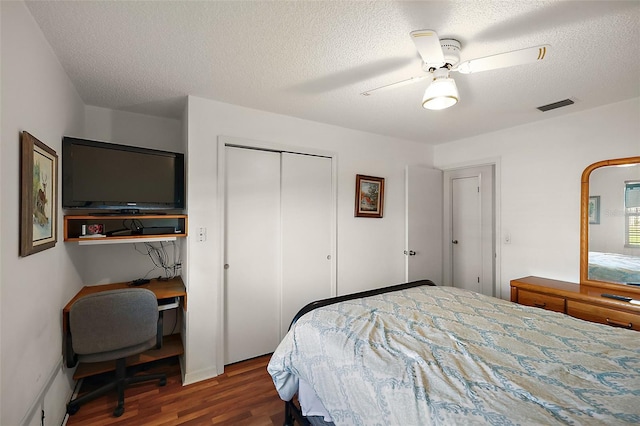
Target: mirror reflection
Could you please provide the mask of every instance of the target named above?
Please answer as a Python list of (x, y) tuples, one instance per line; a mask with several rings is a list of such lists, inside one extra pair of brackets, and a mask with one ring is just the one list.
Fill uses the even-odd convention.
[(600, 167), (591, 172), (589, 179), (588, 217), (589, 221), (588, 258), (588, 279), (591, 280), (636, 285), (640, 286), (640, 163)]

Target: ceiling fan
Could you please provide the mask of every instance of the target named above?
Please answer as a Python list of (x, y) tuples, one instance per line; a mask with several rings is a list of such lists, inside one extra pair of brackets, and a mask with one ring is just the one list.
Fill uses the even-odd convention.
[(551, 46), (546, 44), (475, 59), (465, 61), (460, 64), (460, 42), (454, 39), (440, 39), (435, 30), (418, 30), (410, 32), (410, 35), (423, 61), (422, 68), (427, 74), (375, 88), (362, 93), (365, 96), (369, 96), (376, 92), (399, 87), (428, 79), (430, 83), (425, 92), (422, 103), (423, 108), (434, 110), (445, 109), (457, 103), (459, 99), (459, 95), (455, 82), (450, 76), (450, 72), (459, 72), (463, 74), (468, 74), (535, 62), (544, 60)]

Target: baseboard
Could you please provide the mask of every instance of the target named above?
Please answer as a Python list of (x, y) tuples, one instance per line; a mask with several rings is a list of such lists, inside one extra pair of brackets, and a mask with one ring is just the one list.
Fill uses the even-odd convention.
[(22, 425), (29, 424), (34, 415), (36, 415), (36, 411), (42, 408), (44, 399), (48, 391), (56, 378), (58, 374), (62, 374), (63, 359), (61, 357), (49, 374), (41, 389), (30, 405), (28, 410), (27, 410), (20, 423)]
[[(205, 380), (213, 378), (221, 374), (222, 373), (218, 373), (216, 369), (205, 369), (185, 374), (183, 373), (182, 382), (184, 386), (199, 382)], [(181, 370), (184, 372), (185, 371), (183, 362), (182, 361), (183, 358), (181, 356)]]

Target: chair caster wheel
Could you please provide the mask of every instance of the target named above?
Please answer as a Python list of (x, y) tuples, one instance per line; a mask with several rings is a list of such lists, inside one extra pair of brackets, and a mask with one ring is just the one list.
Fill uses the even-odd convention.
[(124, 407), (119, 405), (114, 411), (113, 414), (114, 417), (121, 417), (124, 412)]
[(161, 380), (160, 378), (159, 385), (160, 386), (165, 386), (167, 382), (166, 379), (167, 378), (162, 378)]
[(68, 404), (67, 407), (67, 412), (69, 415), (73, 415), (77, 413), (80, 407), (79, 405), (75, 404)]

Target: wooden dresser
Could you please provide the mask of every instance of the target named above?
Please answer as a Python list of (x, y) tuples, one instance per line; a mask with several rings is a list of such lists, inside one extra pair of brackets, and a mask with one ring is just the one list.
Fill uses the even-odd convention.
[(607, 293), (630, 297), (640, 300), (640, 288), (621, 289), (619, 285), (599, 284), (597, 287), (583, 284), (578, 284), (532, 276), (511, 280), (511, 301), (521, 304), (564, 313), (584, 320), (640, 331), (640, 305), (635, 305), (628, 302), (601, 297), (601, 293)]

